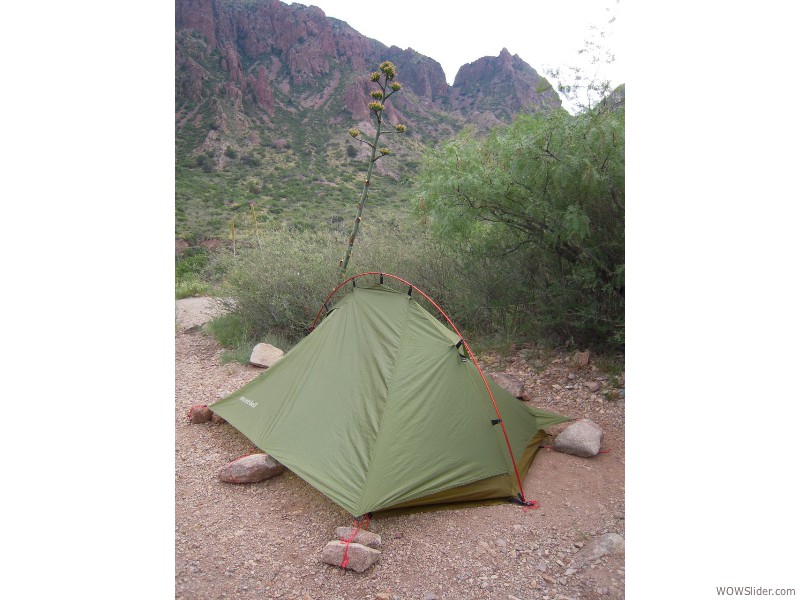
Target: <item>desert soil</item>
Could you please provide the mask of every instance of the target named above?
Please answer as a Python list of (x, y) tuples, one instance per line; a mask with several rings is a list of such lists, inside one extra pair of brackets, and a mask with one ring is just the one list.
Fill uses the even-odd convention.
[[(262, 483), (237, 485), (220, 482), (216, 472), (227, 463), (254, 450), (249, 441), (229, 424), (190, 424), (186, 416), (193, 405), (209, 404), (231, 393), (262, 372), (256, 367), (221, 362), (222, 348), (194, 322), (200, 302), (190, 308), (176, 306), (175, 383), (175, 597), (185, 599), (268, 599), (317, 600), (342, 598), (444, 600), (481, 599), (523, 600), (608, 599), (624, 598), (624, 555), (609, 555), (573, 573), (568, 568), (579, 549), (597, 535), (612, 532), (625, 536), (624, 487), (625, 458), (624, 401), (603, 399), (610, 383), (593, 362), (579, 367), (570, 354), (532, 355), (531, 347), (516, 348), (509, 356), (483, 355), (477, 357), (484, 371), (507, 371), (522, 380), (533, 405), (578, 419), (589, 417), (605, 431), (604, 453), (592, 458), (581, 458), (545, 449), (539, 453), (524, 481), (525, 496), (540, 501), (540, 509), (530, 510), (509, 503), (373, 517), (369, 530), (382, 535), (382, 555), (377, 563), (361, 574), (320, 562), (322, 547), (335, 537), (335, 528), (352, 524), (351, 516), (290, 471)], [(602, 388), (591, 394), (585, 384), (596, 381)], [(549, 431), (555, 435), (569, 424), (563, 424)]]

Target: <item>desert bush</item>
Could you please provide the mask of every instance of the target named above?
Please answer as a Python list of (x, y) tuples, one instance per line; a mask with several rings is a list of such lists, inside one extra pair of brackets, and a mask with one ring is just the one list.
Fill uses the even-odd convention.
[(245, 335), (250, 341), (259, 341), (270, 335), (279, 335), (293, 342), (303, 336), (310, 326), (327, 289), (331, 289), (335, 279), (336, 256), (341, 250), (341, 246), (329, 233), (310, 230), (301, 231), (284, 226), (261, 231), (261, 250), (254, 248), (245, 249), (237, 256), (226, 254), (215, 257), (213, 271), (225, 273), (222, 282), (222, 294), (233, 299), (232, 312), (240, 321)]
[[(271, 228), (262, 232), (262, 251), (255, 248), (244, 249), (238, 256), (219, 255), (204, 272), (215, 273), (215, 281), (223, 282), (221, 294), (231, 298), (232, 317), (242, 326), (236, 335), (247, 340), (247, 344), (265, 340), (270, 336), (280, 336), (288, 346), (295, 343), (308, 332), (322, 303), (337, 283), (337, 262), (347, 240), (341, 234), (317, 228), (303, 231), (287, 226)], [(394, 274), (415, 284), (442, 307), (466, 336), (471, 336), (521, 331), (525, 293), (514, 285), (517, 265), (513, 262), (493, 261), (488, 256), (481, 259), (439, 239), (410, 221), (400, 222), (375, 219), (363, 228), (358, 250), (351, 262), (351, 273), (374, 271)], [(224, 345), (240, 342), (218, 336)], [(420, 298), (420, 303), (438, 316), (435, 310)], [(332, 301), (337, 302), (347, 290), (342, 290)], [(386, 284), (396, 286), (388, 278)]]
[(176, 256), (175, 271), (175, 288), (176, 299), (180, 299), (207, 293), (209, 287), (203, 276), (203, 272), (209, 261), (208, 255), (204, 248), (200, 247), (191, 247), (184, 252), (181, 256)]
[(198, 275), (192, 274), (176, 280), (175, 296), (177, 300), (195, 296), (202, 296), (207, 294), (209, 290), (209, 287), (205, 281)]

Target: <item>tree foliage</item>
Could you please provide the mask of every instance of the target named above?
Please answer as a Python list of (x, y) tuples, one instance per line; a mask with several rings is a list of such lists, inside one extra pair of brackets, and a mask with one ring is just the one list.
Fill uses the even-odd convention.
[(511, 267), (517, 275), (506, 287), (498, 301), (518, 312), (523, 306), (530, 322), (578, 343), (619, 346), (624, 338), (624, 106), (602, 103), (594, 109), (574, 116), (560, 110), (538, 115), (522, 114), (509, 126), (498, 129), (482, 139), (469, 132), (427, 156), (418, 183), (418, 193), (428, 222), (446, 239), (470, 252), (477, 261), (494, 261), (488, 268), (506, 271)]

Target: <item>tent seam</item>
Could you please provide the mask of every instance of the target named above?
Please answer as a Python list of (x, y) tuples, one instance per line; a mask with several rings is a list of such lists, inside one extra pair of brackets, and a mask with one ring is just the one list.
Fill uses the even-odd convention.
[(407, 342), (409, 326), (409, 320), (408, 316), (411, 298), (408, 298), (405, 307), (404, 318), (404, 327), (399, 346), (394, 358), (394, 367), (391, 375), (391, 379), (386, 386), (386, 396), (383, 410), (373, 446), (368, 460), (365, 480), (361, 496), (359, 497), (358, 506), (363, 506), (363, 502), (369, 487), (370, 477), (370, 469), (377, 444), (382, 432), (388, 405), (392, 392), (392, 387), (396, 379), (396, 374), (399, 367), (399, 358)]

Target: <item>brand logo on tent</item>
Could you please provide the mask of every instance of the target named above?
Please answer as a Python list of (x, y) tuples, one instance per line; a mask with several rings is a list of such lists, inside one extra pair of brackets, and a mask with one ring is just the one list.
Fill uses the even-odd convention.
[(242, 402), (253, 408), (257, 407), (258, 403), (251, 400), (243, 396), (242, 396), (238, 399)]

